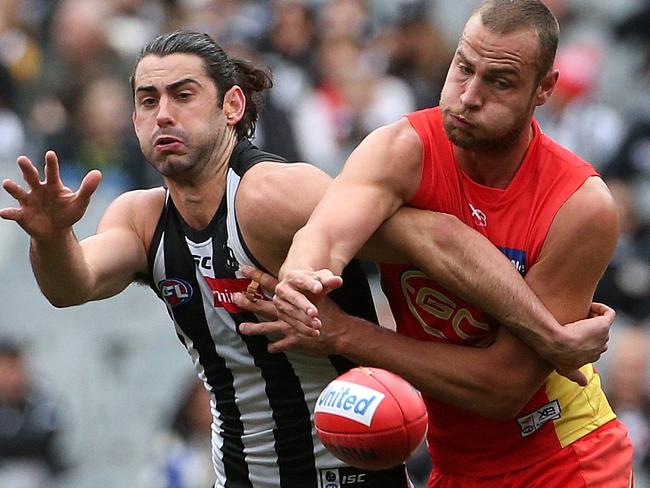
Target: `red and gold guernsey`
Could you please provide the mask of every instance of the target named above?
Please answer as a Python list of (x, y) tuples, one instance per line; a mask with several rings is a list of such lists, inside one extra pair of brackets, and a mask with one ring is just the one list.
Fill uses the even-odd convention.
[[(507, 256), (522, 275), (536, 263), (550, 226), (559, 208), (589, 177), (597, 174), (591, 166), (544, 135), (533, 120), (534, 137), (520, 168), (506, 189), (496, 189), (477, 184), (462, 172), (454, 160), (451, 143), (445, 135), (440, 109), (434, 108), (408, 114), (408, 119), (419, 135), (423, 145), (423, 170), (419, 189), (410, 204), (415, 207), (452, 214), (485, 236)], [(513, 420), (495, 420), (460, 409), (430, 397), (425, 398), (429, 413), (428, 444), (433, 463), (444, 472), (476, 476), (494, 476), (535, 463), (615, 418), (602, 390), (599, 377), (591, 365), (582, 368), (590, 382), (584, 389), (554, 372)], [(493, 342), (499, 324), (486, 314), (437, 285), (411, 265), (384, 265), (382, 269), (382, 283), (401, 333), (424, 341), (440, 341), (471, 347), (484, 347)]]

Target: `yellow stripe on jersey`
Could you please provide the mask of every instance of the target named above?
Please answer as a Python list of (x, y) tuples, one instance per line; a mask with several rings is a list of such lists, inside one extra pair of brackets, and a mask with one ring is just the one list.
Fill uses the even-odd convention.
[(546, 379), (546, 392), (549, 399), (558, 400), (561, 410), (561, 417), (554, 421), (555, 429), (560, 444), (564, 447), (576, 441), (616, 417), (605, 396), (601, 386), (600, 376), (595, 372), (592, 364), (581, 367), (581, 372), (588, 378), (588, 386), (582, 387), (554, 372)]

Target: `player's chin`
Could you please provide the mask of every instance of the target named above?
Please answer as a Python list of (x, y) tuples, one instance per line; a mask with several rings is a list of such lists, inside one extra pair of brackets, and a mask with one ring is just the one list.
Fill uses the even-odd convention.
[(155, 160), (153, 165), (160, 174), (166, 177), (170, 177), (179, 176), (187, 173), (192, 167), (191, 163), (186, 156), (176, 155), (166, 155), (165, 157)]
[(454, 145), (463, 149), (470, 150), (476, 147), (476, 142), (475, 138), (470, 135), (466, 132), (461, 129), (455, 128), (451, 128), (447, 133), (447, 137)]

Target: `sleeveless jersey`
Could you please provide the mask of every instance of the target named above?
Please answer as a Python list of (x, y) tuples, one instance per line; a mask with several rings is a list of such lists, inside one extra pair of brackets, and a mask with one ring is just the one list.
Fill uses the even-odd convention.
[[(592, 167), (542, 134), (537, 123), (533, 121), (534, 136), (521, 166), (506, 189), (495, 189), (475, 183), (456, 165), (451, 143), (446, 136), (439, 107), (408, 114), (408, 119), (419, 135), (423, 146), (421, 185), (410, 203), (414, 207), (452, 214), (487, 237), (503, 252), (522, 275), (536, 262), (550, 226), (559, 208), (589, 177), (596, 174)], [(599, 378), (590, 364), (582, 369), (590, 381), (585, 389), (553, 372), (514, 420), (495, 420), (463, 410), (430, 397), (425, 397), (429, 414), (428, 444), (433, 463), (444, 472), (477, 476), (498, 475), (536, 462), (587, 434), (615, 417), (602, 391)], [(382, 266), (382, 283), (395, 316), (399, 332), (421, 340), (446, 342), (464, 346), (485, 347), (494, 341), (499, 324), (486, 314), (441, 287), (412, 266), (404, 265)]]
[[(285, 162), (282, 158), (260, 151), (247, 141), (241, 141), (235, 148), (229, 162), (225, 194), (211, 223), (201, 231), (192, 230), (178, 213), (168, 191), (165, 205), (155, 231), (149, 253), (150, 279), (153, 289), (166, 304), (178, 337), (187, 350), (201, 379), (211, 395), (213, 464), (217, 475), (216, 487), (251, 488), (297, 488), (338, 487), (348, 468), (329, 453), (319, 441), (312, 426), (313, 407), (318, 396), (327, 383), (354, 365), (340, 357), (314, 358), (291, 353), (271, 354), (267, 351), (268, 339), (262, 336), (246, 336), (238, 333), (238, 325), (244, 321), (257, 322), (256, 316), (238, 308), (232, 301), (233, 293), (244, 291), (251, 280), (244, 279), (239, 271), (240, 263), (262, 268), (247, 248), (240, 231), (234, 209), (237, 188), (244, 173), (258, 162)], [(344, 274), (346, 286), (333, 297), (346, 312), (376, 322), (375, 310), (365, 275), (358, 262), (348, 267)]]

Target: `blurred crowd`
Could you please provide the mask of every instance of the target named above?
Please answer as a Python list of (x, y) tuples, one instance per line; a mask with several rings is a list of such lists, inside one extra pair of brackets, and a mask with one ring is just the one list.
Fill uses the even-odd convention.
[[(306, 160), (335, 175), (354, 146), (374, 128), (393, 121), (408, 112), (436, 104), (462, 22), (478, 1), (406, 0), (0, 0), (0, 174), (23, 153), (40, 162), (46, 148), (58, 151), (65, 183), (74, 186), (88, 169), (99, 168), (104, 172), (103, 191), (112, 193), (160, 184), (157, 176), (142, 158), (131, 125), (132, 100), (128, 79), (140, 47), (159, 33), (183, 27), (210, 33), (232, 56), (250, 59), (268, 67), (275, 81), (258, 124), (255, 144), (293, 160)], [(616, 308), (621, 326), (620, 340), (604, 364), (604, 380), (615, 408), (633, 429), (640, 471), (650, 469), (650, 414), (647, 337), (650, 332), (650, 0), (548, 0), (548, 4), (561, 22), (562, 38), (556, 62), (562, 73), (550, 103), (538, 110), (538, 119), (545, 132), (595, 165), (607, 181), (620, 208), (622, 231), (616, 254), (599, 287), (596, 298)], [(619, 374), (634, 369), (638, 379)]]

